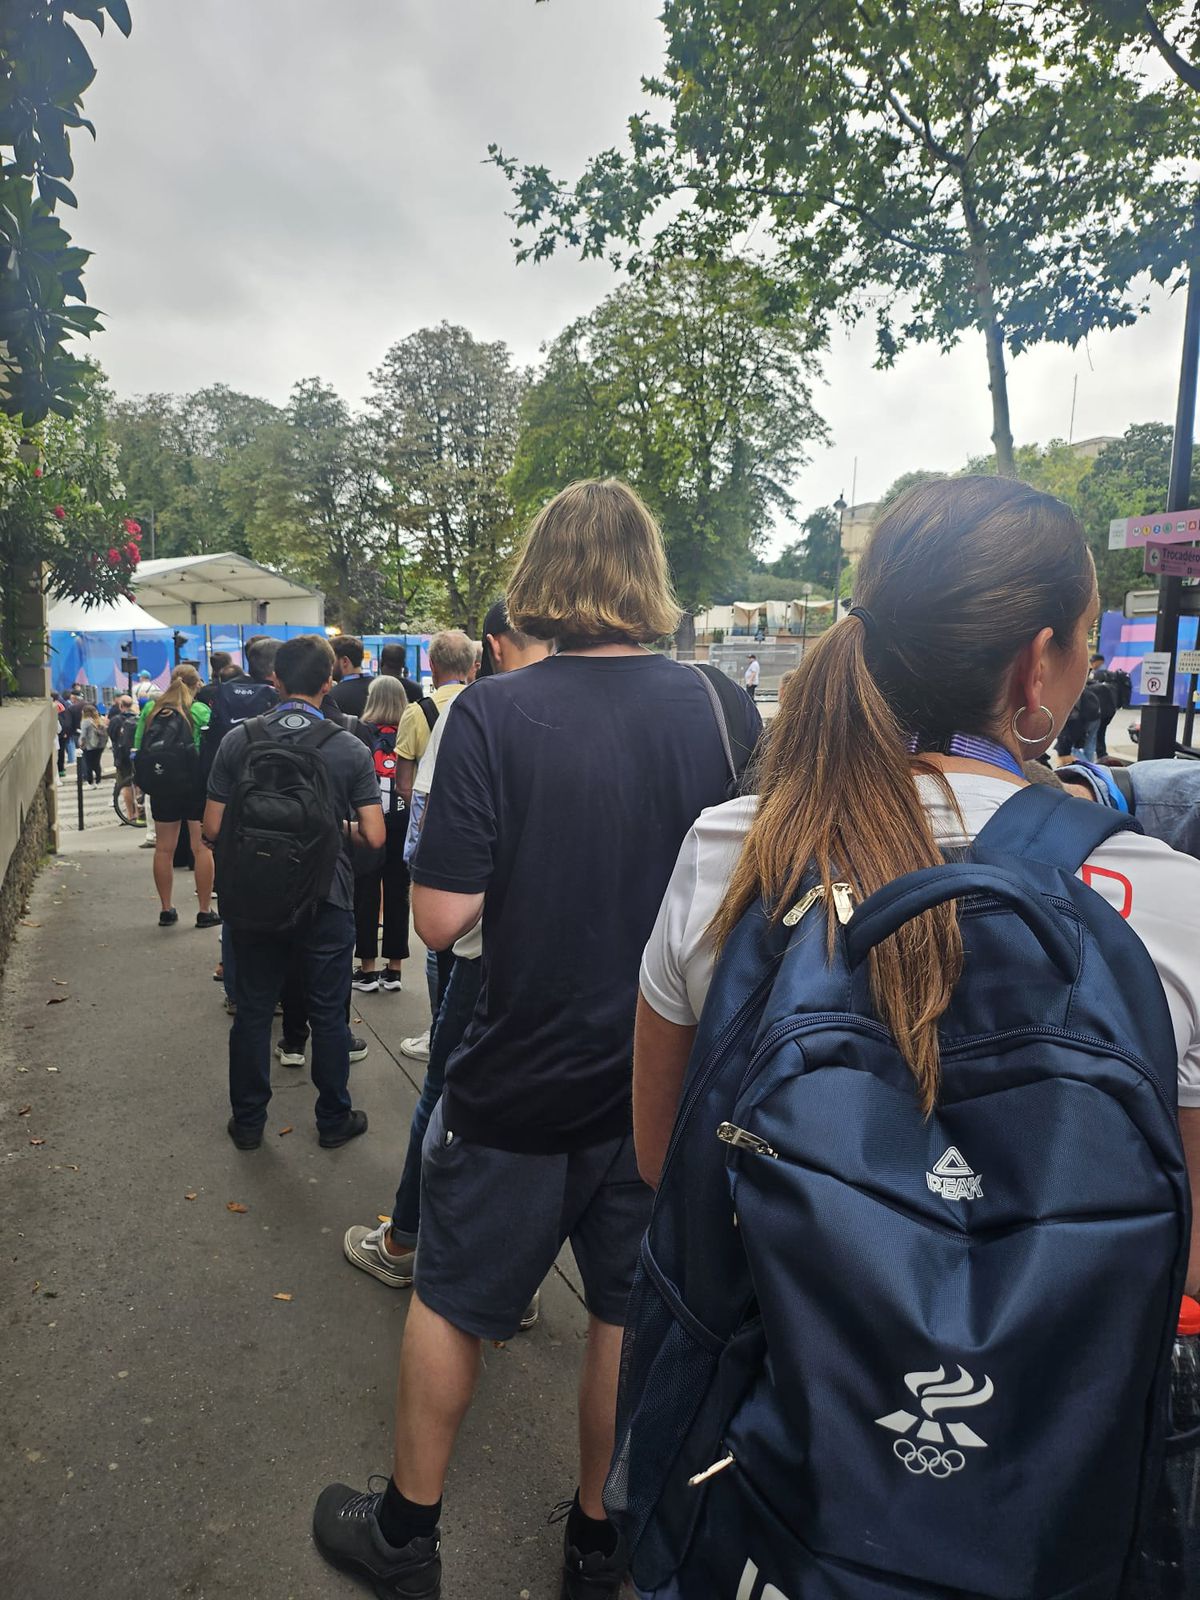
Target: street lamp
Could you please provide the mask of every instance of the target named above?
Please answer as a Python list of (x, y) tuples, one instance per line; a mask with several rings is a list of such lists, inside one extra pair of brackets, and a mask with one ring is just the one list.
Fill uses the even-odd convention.
[(840, 589), (843, 552), (843, 525), (847, 504), (844, 499), (844, 493), (840, 493), (833, 505), (838, 514), (838, 544), (833, 601), (834, 605), (834, 620), (835, 624), (840, 618)]

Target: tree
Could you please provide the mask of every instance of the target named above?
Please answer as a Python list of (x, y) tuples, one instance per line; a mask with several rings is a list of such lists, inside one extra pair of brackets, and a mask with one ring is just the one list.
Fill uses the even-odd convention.
[(380, 513), (390, 527), (397, 571), (436, 576), (445, 591), (446, 620), (476, 636), (488, 607), (499, 593), (515, 547), (517, 526), (507, 477), (513, 464), (521, 402), (527, 381), (504, 344), (478, 342), (465, 328), (444, 324), (420, 330), (392, 347), (373, 377), (368, 412), (384, 487)]
[(127, 0), (6, 0), (0, 11), (0, 411), (20, 416), (32, 427), (52, 410), (67, 415), (85, 380), (83, 362), (66, 350), (67, 341), (77, 335), (89, 336), (99, 325), (98, 313), (86, 305), (81, 273), (90, 253), (74, 246), (56, 214), (56, 207), (77, 205), (68, 183), (73, 176), (69, 129), (95, 127), (80, 115), (82, 97), (96, 74), (91, 58), (70, 18), (77, 17), (103, 31), (106, 15), (128, 36), (132, 25)]
[(678, 596), (688, 618), (747, 567), (775, 512), (792, 510), (787, 483), (806, 459), (805, 444), (825, 436), (805, 376), (813, 341), (812, 331), (761, 272), (747, 265), (675, 263), (618, 290), (590, 315), (570, 326), (551, 346), (526, 403), (513, 482), (519, 505), (531, 510), (575, 478), (616, 474), (639, 489), (663, 526)]
[(797, 582), (808, 582), (821, 589), (831, 591), (836, 580), (839, 544), (839, 519), (837, 511), (831, 507), (823, 507), (811, 513), (801, 524), (802, 536), (800, 540), (786, 547), (769, 570), (780, 577), (793, 579)]
[(1184, 86), (1200, 92), (1200, 13), (1193, 0), (1067, 0), (1067, 8), (1074, 13), (1078, 24), (1120, 44), (1131, 46), (1145, 54), (1155, 53)]
[[(1106, 446), (1081, 481), (1076, 505), (1083, 519), (1096, 563), (1103, 609), (1120, 609), (1127, 590), (1156, 586), (1143, 572), (1143, 551), (1108, 550), (1109, 522), (1164, 509), (1167, 503), (1173, 430), (1168, 424), (1150, 423), (1132, 425), (1122, 438)], [(1200, 482), (1200, 449), (1193, 449), (1192, 483)]]
[(938, 6), (883, 2), (869, 13), (859, 0), (742, 0), (666, 0), (668, 57), (665, 75), (644, 85), (669, 110), (666, 122), (630, 118), (630, 150), (602, 152), (571, 187), (490, 147), (515, 192), (519, 259), (545, 257), (560, 243), (643, 270), (649, 261), (722, 252), (758, 228), (778, 278), (804, 284), (826, 316), (875, 318), (879, 365), (889, 365), (912, 339), (950, 348), (970, 329), (984, 338), (999, 471), (1015, 472), (1005, 360), (1042, 340), (1076, 342), (1095, 329), (1130, 324), (1144, 306), (1146, 276), (1168, 282), (1187, 258), (1189, 221), (1177, 187), (1196, 148), (1198, 113), (1173, 87), (1152, 84), (1137, 56), (1051, 6), (968, 0)]
[(260, 487), (264, 437), (282, 419), (282, 412), (270, 403), (219, 384), (188, 395), (153, 394), (113, 404), (110, 427), (121, 448), (122, 468), (131, 505), (144, 517), (154, 516), (155, 553), (163, 557), (229, 551), (246, 555)]
[(372, 628), (383, 605), (380, 566), (386, 543), (380, 515), (379, 483), (371, 435), (362, 418), (355, 418), (333, 388), (315, 377), (294, 384), (289, 403), (279, 420), (264, 430), (253, 452), (260, 477), (249, 521), (249, 542), (253, 556), (325, 591), (330, 619), (347, 631), (360, 632)]

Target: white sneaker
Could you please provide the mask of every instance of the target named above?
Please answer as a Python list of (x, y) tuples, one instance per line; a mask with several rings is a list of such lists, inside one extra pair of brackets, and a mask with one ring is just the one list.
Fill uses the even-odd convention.
[(292, 1068), (303, 1068), (305, 1064), (305, 1055), (303, 1049), (295, 1050), (287, 1048), (284, 1041), (280, 1039), (275, 1046), (275, 1056), (282, 1066)]
[(413, 1060), (428, 1061), (430, 1050), (430, 1033), (427, 1029), (424, 1035), (402, 1039), (399, 1044), (401, 1054)]
[(351, 1227), (344, 1236), (344, 1253), (348, 1261), (385, 1283), (398, 1288), (408, 1287), (412, 1285), (415, 1250), (405, 1252), (399, 1256), (392, 1256), (384, 1246), (383, 1237), (390, 1227), (390, 1220), (372, 1229), (359, 1225)]

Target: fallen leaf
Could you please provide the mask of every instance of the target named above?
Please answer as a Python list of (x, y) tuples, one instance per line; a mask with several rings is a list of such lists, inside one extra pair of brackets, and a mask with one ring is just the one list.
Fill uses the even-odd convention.
[(32, 1288), (31, 1293), (37, 1293), (41, 1286), (40, 1280), (36, 1280)]
[(80, 1171), (79, 1165), (75, 1164), (68, 1164), (65, 1168), (65, 1170), (70, 1170), (74, 1172)]
[(391, 1217), (383, 1214), (377, 1214), (377, 1221), (382, 1224), (390, 1224), (392, 1220)]
[(31, 1137), (29, 1143), (33, 1146), (43, 1146), (46, 1142), (43, 1137)]
[(19, 1109), (18, 1116), (22, 1117), (30, 1114), (32, 1109), (31, 1105), (25, 1105)]
[(245, 1204), (238, 1202), (227, 1202), (227, 1210), (233, 1213), (243, 1214), (248, 1212), (248, 1208)]
[(278, 1301), (289, 1302), (293, 1301), (293, 1294), (280, 1292), (274, 1294), (273, 1298)]
[(27, 1073), (29, 1069), (27, 1067), (19, 1066), (16, 1069), (18, 1073)]
[(20, 924), (21, 926), (33, 928), (39, 928), (41, 924), (35, 921), (23, 919)]
[(56, 978), (52, 978), (52, 981), (55, 985), (63, 987), (68, 987), (68, 980), (64, 980)]
[(66, 1003), (69, 997), (65, 996), (59, 996), (57, 997), (52, 997), (46, 1001), (46, 1005), (55, 1005), (63, 1003)]
[(186, 1201), (195, 1201), (197, 1197), (197, 1192), (187, 1192), (184, 1197)]
[(279, 1136), (282, 1137), (295, 1131), (292, 1125), (288, 1125), (279, 1131)]

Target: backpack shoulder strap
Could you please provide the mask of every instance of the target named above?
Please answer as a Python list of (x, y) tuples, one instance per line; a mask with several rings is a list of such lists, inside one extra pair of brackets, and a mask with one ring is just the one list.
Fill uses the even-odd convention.
[(440, 715), (440, 709), (430, 695), (421, 699), (420, 706), (431, 732)]
[(681, 664), (692, 670), (698, 675), (708, 697), (716, 723), (722, 746), (733, 784), (737, 784), (739, 777), (739, 770), (733, 753), (727, 713), (720, 694), (713, 679), (700, 664), (693, 662), (686, 662)]
[(1051, 866), (1074, 874), (1102, 842), (1121, 831), (1143, 832), (1135, 818), (1043, 785), (1030, 785), (1005, 802), (977, 835), (971, 854), (983, 856), (1006, 855)]
[(242, 725), (245, 729), (248, 743), (262, 743), (271, 741), (264, 716), (260, 715), (245, 720)]
[(316, 724), (305, 736), (305, 741), (310, 748), (319, 749), (329, 742), (339, 732), (351, 730), (342, 727), (331, 721), (326, 720)]

